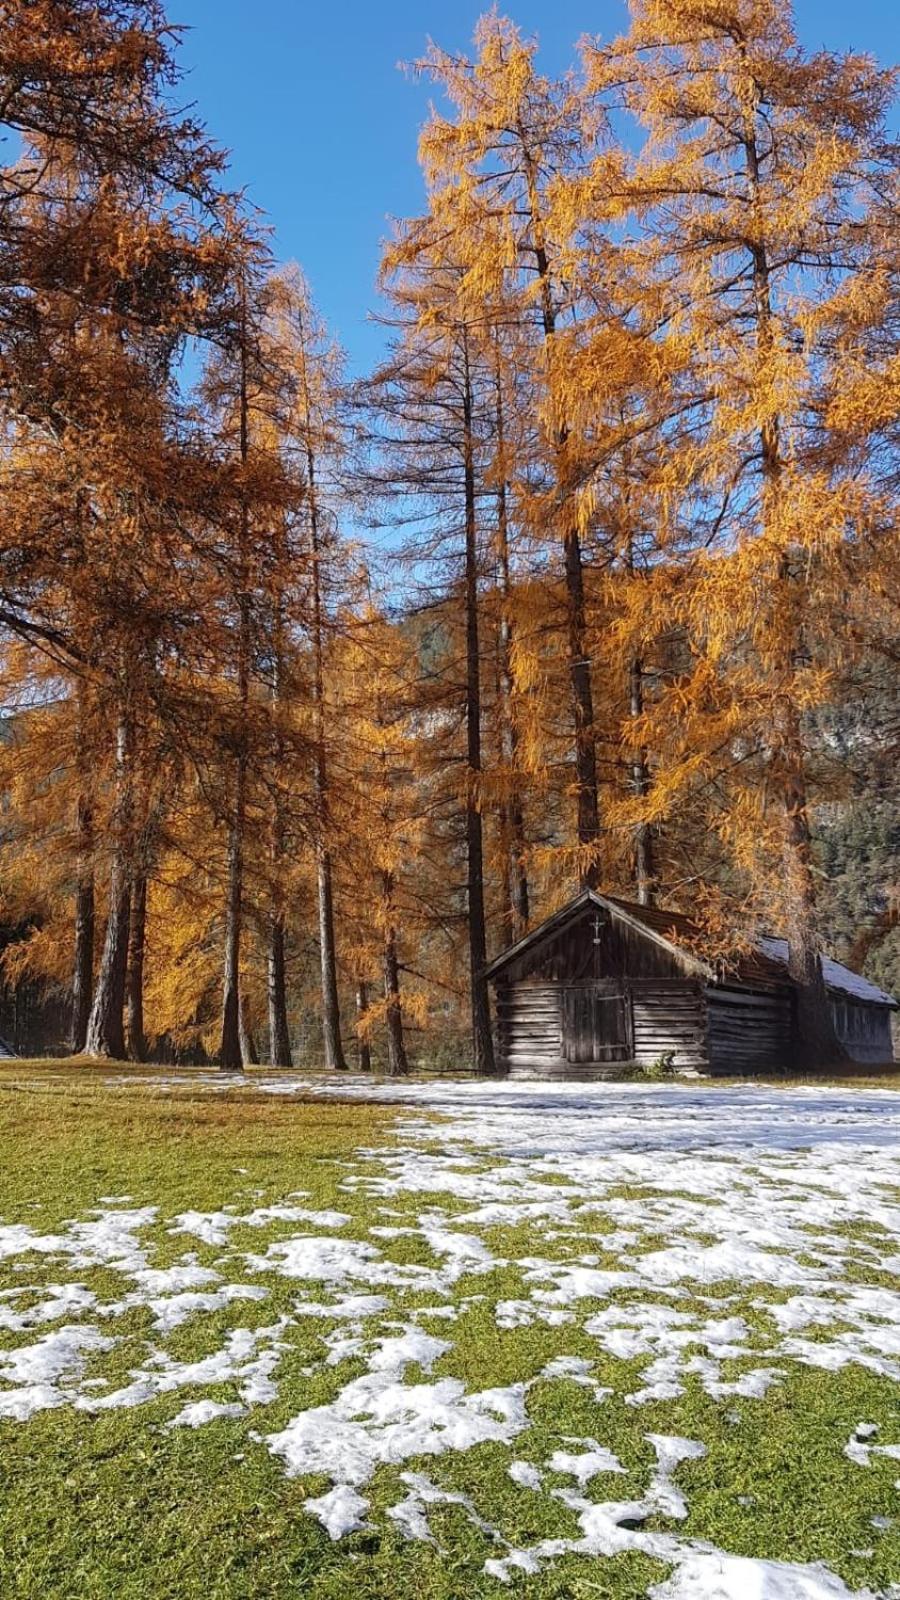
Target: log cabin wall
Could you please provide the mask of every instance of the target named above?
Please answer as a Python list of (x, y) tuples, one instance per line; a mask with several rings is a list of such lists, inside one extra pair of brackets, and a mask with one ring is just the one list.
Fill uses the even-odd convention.
[(561, 1014), (561, 989), (556, 985), (525, 981), (511, 984), (498, 984), (496, 998), (498, 1056), (501, 1069), (511, 1075), (561, 1075), (567, 1065), (563, 1053)]
[(736, 984), (709, 985), (706, 991), (708, 1048), (710, 1070), (716, 1073), (747, 1073), (788, 1069), (793, 1062), (795, 1034), (793, 993), (787, 985), (754, 989)]
[(667, 1056), (675, 1067), (704, 1070), (709, 1066), (705, 1032), (705, 998), (701, 984), (683, 978), (623, 981), (622, 992), (630, 1022), (630, 1049), (614, 1060), (573, 1061), (564, 1023), (567, 996), (573, 991), (563, 984), (548, 984), (532, 979), (497, 986), (497, 1051), (502, 1070), (514, 1075), (564, 1077), (614, 1075), (625, 1064), (651, 1065)]
[(893, 1061), (893, 1045), (890, 1008), (859, 1001), (848, 995), (832, 993), (830, 997), (832, 1020), (838, 1038), (853, 1059), (862, 1063), (885, 1064)]
[(703, 984), (685, 977), (671, 979), (640, 979), (630, 984), (634, 1040), (634, 1061), (643, 1066), (650, 1066), (664, 1058), (670, 1058), (673, 1067), (705, 1070), (709, 1067), (706, 1030), (706, 1003)]

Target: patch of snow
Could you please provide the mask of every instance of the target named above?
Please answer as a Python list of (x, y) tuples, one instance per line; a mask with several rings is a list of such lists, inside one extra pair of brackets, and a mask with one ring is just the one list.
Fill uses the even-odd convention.
[(406, 1368), (416, 1363), (427, 1372), (450, 1345), (411, 1325), (398, 1335), (380, 1339), (371, 1358), (369, 1372), (346, 1385), (333, 1402), (300, 1412), (283, 1430), (266, 1438), (270, 1451), (281, 1458), (290, 1477), (312, 1472), (327, 1474), (335, 1484), (364, 1485), (380, 1463), (398, 1465), (411, 1457), (440, 1454), (447, 1450), (464, 1451), (483, 1441), (509, 1442), (526, 1427), (525, 1384), (467, 1394), (463, 1382), (448, 1377), (432, 1383), (404, 1383)]
[(293, 1310), (295, 1316), (305, 1316), (325, 1319), (329, 1318), (358, 1321), (387, 1310), (391, 1302), (383, 1295), (371, 1295), (350, 1293), (331, 1303), (317, 1301), (298, 1300), (294, 1302)]
[(156, 1297), (204, 1287), (221, 1281), (221, 1275), (213, 1269), (198, 1265), (195, 1258), (164, 1269), (154, 1268), (139, 1268), (130, 1275), (148, 1297)]
[(131, 1210), (97, 1210), (91, 1221), (74, 1220), (68, 1224), (64, 1248), (71, 1256), (75, 1265), (85, 1267), (108, 1265), (124, 1272), (136, 1272), (146, 1267), (146, 1255), (134, 1237), (139, 1231), (152, 1225), (158, 1214), (158, 1207), (151, 1205)]
[(900, 1444), (881, 1445), (864, 1441), (871, 1440), (878, 1431), (876, 1425), (869, 1424), (858, 1425), (853, 1435), (844, 1447), (844, 1455), (857, 1465), (869, 1466), (874, 1455), (893, 1460), (900, 1460)]
[(406, 1538), (434, 1543), (427, 1519), (427, 1506), (442, 1504), (461, 1507), (472, 1525), (493, 1540), (506, 1543), (501, 1534), (478, 1513), (470, 1497), (462, 1493), (440, 1489), (424, 1474), (405, 1472), (400, 1476), (409, 1491), (405, 1499), (389, 1510), (388, 1514), (398, 1525)]
[(318, 1211), (299, 1206), (282, 1204), (256, 1208), (247, 1214), (239, 1214), (225, 1210), (206, 1212), (190, 1210), (176, 1216), (168, 1230), (173, 1235), (186, 1234), (196, 1237), (208, 1244), (218, 1246), (227, 1244), (231, 1230), (237, 1227), (263, 1228), (277, 1222), (297, 1223), (306, 1222), (318, 1227), (340, 1229), (351, 1220), (347, 1213), (327, 1209)]
[(103, 1335), (96, 1327), (71, 1325), (49, 1333), (34, 1344), (0, 1352), (0, 1379), (18, 1387), (0, 1393), (0, 1415), (25, 1422), (37, 1411), (59, 1406), (74, 1398), (73, 1386), (82, 1375), (88, 1354), (110, 1350), (116, 1341)]
[(687, 1460), (702, 1459), (707, 1454), (706, 1447), (701, 1442), (675, 1436), (648, 1434), (647, 1439), (654, 1449), (657, 1459), (657, 1470), (649, 1491), (649, 1499), (662, 1515), (675, 1520), (683, 1520), (687, 1515), (687, 1506), (682, 1494), (673, 1481), (672, 1474), (680, 1464)]
[(7, 1304), (0, 1305), (0, 1327), (15, 1332), (22, 1332), (39, 1325), (94, 1308), (96, 1304), (96, 1295), (82, 1283), (50, 1285), (46, 1290), (34, 1291), (24, 1287), (9, 1292), (4, 1298), (14, 1298), (30, 1292), (47, 1293), (48, 1298), (22, 1312)]
[(222, 1348), (194, 1361), (178, 1362), (162, 1349), (151, 1355), (143, 1368), (131, 1371), (131, 1382), (103, 1396), (81, 1393), (75, 1402), (77, 1410), (96, 1411), (134, 1407), (181, 1388), (232, 1382), (237, 1383), (243, 1405), (267, 1404), (278, 1396), (273, 1376), (286, 1346), (281, 1338), (288, 1319), (282, 1318), (276, 1325), (255, 1330), (237, 1329), (229, 1333)]
[(303, 1235), (271, 1243), (264, 1255), (249, 1254), (244, 1258), (252, 1272), (275, 1272), (284, 1277), (341, 1284), (353, 1280), (366, 1281), (381, 1272), (372, 1264), (382, 1261), (381, 1252), (374, 1246), (362, 1241), (344, 1241), (325, 1236)]
[(321, 1497), (307, 1499), (304, 1503), (306, 1509), (321, 1522), (333, 1541), (339, 1540), (347, 1534), (365, 1527), (364, 1516), (370, 1503), (347, 1485), (337, 1485)]
[(615, 1392), (608, 1386), (599, 1384), (592, 1374), (592, 1363), (585, 1358), (568, 1356), (562, 1356), (553, 1359), (543, 1367), (539, 1375), (543, 1379), (564, 1379), (591, 1390), (596, 1403), (601, 1403)]
[(876, 1600), (870, 1590), (851, 1592), (835, 1574), (820, 1564), (805, 1565), (730, 1556), (718, 1550), (699, 1547), (682, 1557), (671, 1577), (650, 1590), (651, 1600)]
[(575, 1477), (581, 1489), (594, 1477), (601, 1473), (623, 1473), (627, 1470), (613, 1453), (592, 1439), (580, 1440), (588, 1449), (576, 1454), (557, 1449), (551, 1456), (548, 1465), (550, 1470)]
[(0, 1224), (0, 1259), (8, 1258), (30, 1253), (43, 1254), (61, 1254), (65, 1249), (65, 1239), (59, 1235), (39, 1235), (28, 1224)]
[(246, 1414), (246, 1407), (239, 1403), (221, 1403), (208, 1400), (189, 1403), (167, 1424), (169, 1428), (182, 1427), (197, 1428), (219, 1418), (236, 1418)]
[(260, 1287), (243, 1284), (227, 1284), (212, 1292), (187, 1292), (166, 1297), (151, 1298), (147, 1303), (154, 1316), (154, 1324), (157, 1330), (166, 1333), (181, 1325), (190, 1318), (202, 1312), (210, 1313), (238, 1301), (259, 1301), (268, 1298), (268, 1291)]
[(537, 1304), (534, 1300), (504, 1300), (495, 1305), (495, 1321), (498, 1328), (507, 1329), (530, 1326), (538, 1322), (551, 1326), (561, 1326), (575, 1322), (575, 1316), (573, 1312)]

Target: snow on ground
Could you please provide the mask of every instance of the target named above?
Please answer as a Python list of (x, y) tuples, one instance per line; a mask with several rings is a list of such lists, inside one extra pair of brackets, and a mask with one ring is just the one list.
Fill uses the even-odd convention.
[[(672, 1086), (464, 1083), (379, 1085), (260, 1075), (240, 1080), (240, 1089), (284, 1094), (327, 1093), (385, 1100), (400, 1110), (397, 1142), (360, 1151), (341, 1179), (348, 1211), (310, 1208), (303, 1194), (241, 1212), (234, 1204), (167, 1217), (118, 1197), (48, 1233), (24, 1224), (0, 1225), (0, 1258), (24, 1276), (0, 1297), (0, 1418), (23, 1425), (38, 1411), (68, 1406), (93, 1413), (177, 1397), (169, 1427), (199, 1428), (240, 1418), (289, 1475), (324, 1474), (332, 1486), (305, 1506), (335, 1540), (367, 1524), (375, 1469), (493, 1442), (511, 1447), (509, 1477), (522, 1493), (551, 1495), (575, 1517), (580, 1533), (514, 1549), (467, 1496), (443, 1489), (422, 1472), (401, 1470), (402, 1492), (387, 1513), (406, 1538), (434, 1540), (428, 1513), (435, 1505), (456, 1504), (495, 1549), (484, 1570), (504, 1583), (570, 1553), (600, 1557), (628, 1550), (659, 1558), (673, 1569), (654, 1600), (835, 1600), (850, 1593), (825, 1567), (741, 1559), (677, 1532), (688, 1511), (678, 1469), (705, 1454), (704, 1441), (647, 1432), (657, 1468), (637, 1496), (623, 1484), (631, 1471), (601, 1437), (562, 1438), (541, 1464), (519, 1458), (529, 1442), (529, 1394), (535, 1383), (577, 1383), (590, 1392), (599, 1420), (611, 1392), (585, 1357), (561, 1356), (504, 1387), (473, 1388), (439, 1371), (461, 1313), (484, 1298), (478, 1281), (509, 1261), (490, 1248), (484, 1230), (526, 1226), (541, 1253), (514, 1256), (520, 1294), (492, 1305), (497, 1327), (571, 1328), (588, 1337), (598, 1353), (638, 1363), (639, 1381), (621, 1396), (631, 1408), (678, 1398), (693, 1379), (716, 1401), (759, 1400), (796, 1363), (832, 1372), (853, 1364), (900, 1383), (900, 1292), (864, 1278), (897, 1272), (900, 1261), (900, 1094), (873, 1091)], [(302, 1406), (284, 1427), (268, 1432), (262, 1408), (275, 1399), (309, 1317), (332, 1322), (308, 1375), (363, 1362), (327, 1403)], [(220, 1348), (195, 1361), (178, 1361), (165, 1346), (171, 1331), (228, 1307), (265, 1299), (286, 1279), (296, 1293), (289, 1310), (262, 1327), (231, 1329)], [(153, 1340), (125, 1383), (103, 1379), (103, 1358), (117, 1346), (117, 1319), (142, 1305), (152, 1314)], [(900, 1446), (863, 1421), (842, 1448), (853, 1471), (900, 1456)], [(188, 1249), (172, 1265), (155, 1265), (151, 1232), (162, 1230), (169, 1241), (224, 1249), (212, 1267)], [(120, 1275), (122, 1292), (104, 1301), (83, 1279), (98, 1266)], [(433, 1265), (393, 1258), (411, 1242), (428, 1248)], [(60, 1280), (37, 1289), (27, 1281), (39, 1262)], [(234, 1084), (196, 1073), (186, 1081), (212, 1092)], [(233, 1383), (237, 1398), (226, 1402), (202, 1391)], [(168, 1093), (186, 1080), (162, 1074), (149, 1080)], [(245, 1227), (276, 1235), (251, 1242)]]

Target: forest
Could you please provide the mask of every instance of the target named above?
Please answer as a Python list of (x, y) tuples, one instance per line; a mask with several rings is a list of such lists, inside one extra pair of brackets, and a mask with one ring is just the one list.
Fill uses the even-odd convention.
[(468, 56), (429, 45), (413, 70), (429, 82), (434, 107), (419, 136), (422, 210), (393, 225), (373, 293), (385, 354), (372, 372), (351, 374), (300, 266), (280, 262), (266, 220), (231, 183), (226, 159), (186, 101), (176, 28), (156, 0), (7, 0), (0, 8), (0, 319), (1, 1033), (22, 1004), (42, 1023), (30, 1053), (284, 1066), (495, 1071), (486, 963), (582, 885), (692, 914), (724, 961), (766, 931), (790, 939), (790, 971), (810, 1015), (821, 992), (823, 950), (900, 989), (897, 667), (900, 659), (900, 240), (895, 71), (864, 55), (807, 50), (783, 0), (631, 0), (621, 37), (573, 41), (571, 73), (545, 77), (537, 45), (496, 9), (480, 19)]

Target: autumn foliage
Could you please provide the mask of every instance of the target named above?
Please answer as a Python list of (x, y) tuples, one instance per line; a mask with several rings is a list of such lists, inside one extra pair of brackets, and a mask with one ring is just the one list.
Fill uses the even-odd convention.
[[(486, 960), (582, 884), (694, 912), (724, 954), (767, 928), (787, 934), (810, 1050), (823, 1052), (820, 955), (831, 935), (821, 894), (821, 823), (854, 793), (854, 753), (836, 754), (828, 723), (896, 669), (900, 412), (898, 150), (889, 133), (896, 75), (865, 56), (806, 52), (777, 0), (631, 0), (628, 31), (612, 41), (583, 40), (571, 75), (544, 77), (534, 43), (494, 10), (479, 21), (471, 57), (430, 47), (415, 68), (432, 83), (436, 105), (420, 135), (424, 204), (386, 243), (379, 290), (386, 349), (375, 372), (350, 380), (299, 269), (277, 267), (259, 218), (229, 189), (226, 163), (193, 116), (178, 114), (178, 37), (154, 0), (10, 0), (0, 6), (0, 103), (11, 154), (0, 175), (0, 635), (3, 702), (0, 916), (7, 1004), (27, 996), (56, 1006), (52, 1047), (118, 1057), (381, 1065), (394, 1074), (436, 1059), (494, 1070)], [(887, 882), (871, 911), (869, 949), (895, 926), (898, 886)]]

